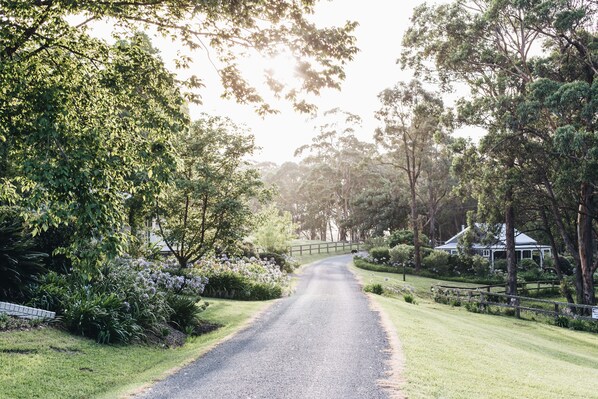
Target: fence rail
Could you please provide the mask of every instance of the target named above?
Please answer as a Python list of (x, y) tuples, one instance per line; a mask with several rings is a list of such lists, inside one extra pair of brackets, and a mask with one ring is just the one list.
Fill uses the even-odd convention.
[[(554, 301), (549, 300), (489, 291), (486, 286), (471, 288), (437, 285), (432, 287), (435, 300), (447, 303), (477, 303), (483, 309), (487, 306), (496, 306), (514, 309), (516, 317), (520, 317), (521, 311), (525, 311), (557, 317), (563, 317), (593, 321), (598, 323), (595, 313), (598, 309), (596, 306)], [(541, 305), (548, 305), (544, 307)]]
[[(530, 292), (535, 291), (539, 292), (542, 290), (551, 290), (553, 291), (558, 288), (560, 284), (560, 280), (537, 280), (539, 281), (521, 282), (517, 282), (517, 292)], [(497, 293), (506, 293), (508, 284), (504, 284), (486, 285), (482, 285), (474, 287), (453, 286), (447, 285), (438, 285), (438, 287), (449, 289), (471, 289)]]
[(301, 256), (305, 254), (315, 254), (335, 252), (342, 251), (351, 251), (355, 250), (359, 251), (363, 246), (363, 242), (324, 242), (326, 243), (308, 244), (296, 245), (288, 247), (288, 251), (291, 256), (296, 255)]

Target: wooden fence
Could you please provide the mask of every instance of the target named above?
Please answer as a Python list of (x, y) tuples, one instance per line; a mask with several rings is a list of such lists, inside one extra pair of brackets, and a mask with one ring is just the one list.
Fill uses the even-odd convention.
[(296, 255), (301, 256), (307, 254), (313, 254), (328, 253), (342, 251), (342, 252), (355, 250), (360, 251), (363, 247), (363, 243), (359, 242), (327, 242), (323, 243), (311, 244), (296, 245), (288, 247), (288, 251), (291, 256)]
[[(536, 291), (538, 293), (542, 291), (548, 291), (553, 292), (559, 289), (560, 281), (558, 280), (537, 280), (539, 281), (521, 282), (517, 283), (517, 293), (528, 292), (532, 292)], [(482, 285), (467, 289), (471, 289), (489, 292), (500, 293), (506, 293), (508, 284), (497, 284), (495, 285)], [(438, 285), (438, 287), (449, 289), (464, 289), (464, 287), (460, 286)]]
[[(564, 317), (598, 322), (596, 315), (598, 311), (598, 307), (595, 306), (562, 302), (516, 295), (510, 295), (499, 292), (491, 292), (489, 287), (497, 287), (495, 286), (484, 286), (473, 288), (456, 287), (437, 285), (432, 287), (433, 294), (436, 301), (450, 304), (477, 303), (482, 311), (488, 306), (494, 306), (514, 309), (515, 317), (520, 317), (522, 311), (524, 311), (556, 317)], [(535, 289), (541, 290), (539, 283)], [(527, 284), (536, 284), (539, 282), (531, 282)]]

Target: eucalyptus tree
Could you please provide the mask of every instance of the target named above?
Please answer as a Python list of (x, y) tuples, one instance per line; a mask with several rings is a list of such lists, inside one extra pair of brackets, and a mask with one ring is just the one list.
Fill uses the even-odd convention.
[[(572, 123), (570, 117), (563, 114), (582, 115), (592, 114), (592, 89), (596, 72), (595, 23), (597, 6), (595, 2), (582, 0), (564, 1), (557, 0), (509, 1), (496, 2), (487, 0), (471, 1), (459, 0), (449, 4), (417, 7), (411, 25), (404, 39), (405, 49), (401, 59), (404, 66), (416, 68), (420, 73), (436, 77), (447, 88), (453, 80), (469, 84), (472, 96), (459, 102), (462, 120), (488, 129), (489, 134), (482, 146), (483, 153), (493, 160), (485, 168), (489, 173), (480, 173), (482, 179), (487, 178), (487, 186), (492, 184), (492, 165), (500, 165), (504, 172), (501, 180), (503, 196), (497, 198), (496, 206), (502, 207), (507, 228), (507, 246), (510, 293), (515, 291), (515, 273), (514, 236), (516, 191), (522, 192), (518, 179), (529, 178), (527, 187), (536, 188), (553, 200), (550, 210), (566, 243), (562, 211), (566, 194), (554, 189), (556, 181), (578, 174), (571, 169), (562, 168), (566, 162), (580, 156), (589, 162), (571, 163), (584, 168), (591, 164), (595, 122), (590, 122), (592, 117)], [(577, 180), (579, 204), (577, 214), (578, 223), (585, 225), (577, 229), (578, 241), (586, 242), (575, 248), (574, 244), (567, 245), (569, 252), (576, 257), (580, 276), (585, 276), (577, 288), (583, 302), (593, 303), (591, 251), (592, 234), (587, 234), (595, 216), (592, 207), (594, 192), (590, 174)], [(559, 161), (535, 166), (535, 170), (545, 170), (546, 174), (532, 175), (527, 168), (532, 163), (528, 153), (534, 142), (542, 155), (537, 159), (550, 160), (554, 154)], [(586, 143), (574, 149), (567, 146), (565, 136)]]
[(375, 116), (384, 124), (375, 131), (375, 141), (388, 152), (390, 163), (406, 175), (409, 186), (411, 215), (410, 222), (414, 234), (415, 260), (415, 267), (418, 273), (421, 267), (420, 238), (420, 224), (418, 212), (418, 185), (421, 180), (424, 162), (428, 157), (435, 145), (434, 136), (440, 136), (446, 133), (444, 117), (445, 112), (442, 100), (436, 95), (424, 89), (420, 81), (414, 80), (407, 84), (402, 82), (391, 88), (385, 90), (378, 95), (382, 106)]
[(252, 212), (249, 205), (250, 199), (261, 196), (263, 186), (257, 171), (248, 167), (247, 157), (255, 150), (254, 137), (245, 133), (228, 119), (203, 115), (202, 119), (194, 122), (189, 130), (181, 133), (175, 142), (179, 166), (170, 184), (161, 194), (156, 201), (155, 216), (161, 238), (182, 267), (186, 267), (203, 256), (216, 250), (225, 252), (246, 237), (251, 229)]
[(330, 219), (339, 229), (339, 240), (345, 241), (349, 238), (354, 239), (357, 233), (350, 223), (350, 219), (353, 212), (353, 203), (356, 195), (363, 182), (361, 175), (363, 163), (372, 159), (376, 148), (371, 144), (360, 141), (355, 135), (356, 130), (360, 127), (361, 119), (356, 115), (337, 109), (333, 109), (324, 114), (326, 121), (319, 128), (320, 133), (313, 139), (311, 144), (302, 146), (296, 150), (295, 154), (299, 155), (310, 152), (302, 162), (310, 168), (310, 175), (304, 182), (304, 188), (310, 187), (315, 195), (323, 200), (322, 205), (328, 210)]

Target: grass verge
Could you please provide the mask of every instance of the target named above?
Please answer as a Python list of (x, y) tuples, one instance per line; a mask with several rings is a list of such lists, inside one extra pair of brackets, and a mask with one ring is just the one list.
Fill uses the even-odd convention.
[(111, 398), (120, 397), (164, 376), (196, 359), (212, 347), (240, 329), (253, 317), (271, 302), (255, 302), (208, 299), (210, 305), (202, 315), (204, 319), (225, 325), (218, 330), (198, 337), (190, 338), (184, 346), (172, 349), (164, 349), (143, 345), (117, 346), (100, 345), (91, 340), (74, 336), (52, 328), (46, 328), (27, 331), (0, 332), (0, 399), (39, 398)]
[[(437, 280), (408, 275), (406, 283), (413, 286), (417, 295), (417, 305), (407, 303), (401, 298), (372, 295), (396, 329), (405, 359), (405, 368), (402, 378), (403, 391), (409, 399), (428, 398), (564, 398), (595, 398), (598, 388), (598, 335), (570, 330), (535, 322), (506, 317), (471, 313), (462, 308), (437, 304), (419, 293), (428, 293), (430, 284)], [(384, 286), (405, 284), (394, 276), (393, 282), (387, 274), (352, 268), (364, 283), (380, 283)]]

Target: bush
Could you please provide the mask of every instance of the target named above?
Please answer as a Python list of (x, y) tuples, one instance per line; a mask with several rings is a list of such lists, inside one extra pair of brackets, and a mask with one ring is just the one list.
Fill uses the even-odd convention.
[(178, 330), (181, 331), (193, 331), (195, 326), (197, 326), (199, 322), (199, 315), (208, 305), (204, 302), (202, 306), (197, 306), (197, 297), (184, 295), (171, 294), (167, 296), (167, 304), (172, 309), (172, 313), (168, 321), (168, 323)]
[(6, 300), (22, 302), (26, 300), (29, 295), (27, 288), (29, 284), (36, 283), (41, 274), (45, 274), (44, 261), (48, 254), (39, 252), (33, 249), (34, 243), (30, 237), (30, 233), (25, 230), (21, 219), (15, 209), (4, 207), (0, 207), (0, 300)]
[(375, 284), (369, 284), (365, 286), (364, 286), (363, 290), (366, 292), (372, 293), (378, 295), (382, 295), (384, 292), (384, 290), (381, 284), (377, 283), (373, 283)]
[(415, 300), (413, 295), (411, 294), (404, 294), (403, 297), (405, 301), (405, 302), (415, 304)]
[(376, 263), (383, 264), (388, 263), (390, 260), (389, 248), (387, 247), (375, 247), (371, 249), (370, 249), (369, 253), (370, 255)]
[(434, 273), (442, 276), (444, 275), (448, 275), (449, 269), (449, 255), (447, 252), (438, 250), (432, 252), (427, 256), (422, 259), (422, 264), (423, 268)]
[(402, 265), (409, 262), (413, 260), (414, 254), (414, 247), (411, 245), (403, 244), (399, 244), (395, 246), (390, 250), (390, 260), (392, 264)]
[(387, 243), (385, 237), (371, 237), (367, 239), (366, 239), (364, 243), (364, 246), (365, 250), (369, 252), (372, 248), (377, 247), (382, 247), (387, 246)]
[(559, 257), (559, 266), (562, 273), (569, 276), (574, 274), (575, 266), (575, 261), (573, 257), (569, 256), (563, 256)]
[(539, 271), (539, 265), (532, 259), (523, 259), (518, 262), (518, 270), (521, 271)]
[(280, 297), (288, 287), (290, 280), (286, 273), (273, 263), (268, 261), (252, 258), (248, 259), (206, 258), (196, 262), (193, 266), (193, 272), (207, 277), (209, 281), (205, 288), (204, 295), (211, 297), (246, 300), (266, 300)]
[(489, 276), (491, 271), (490, 268), (490, 263), (487, 258), (483, 257), (479, 255), (474, 255), (471, 260), (472, 268), (473, 275), (480, 277), (485, 277)]
[(296, 267), (296, 263), (290, 258), (283, 254), (276, 253), (272, 252), (264, 252), (259, 254), (259, 258), (265, 261), (269, 261), (275, 264), (279, 267), (281, 271), (288, 273), (292, 273)]
[(365, 270), (381, 272), (397, 273), (402, 272), (402, 268), (400, 269), (396, 267), (384, 265), (380, 265), (369, 262), (362, 258), (358, 257), (354, 257), (354, 265), (357, 267)]
[[(399, 244), (412, 245), (414, 244), (414, 236), (413, 231), (409, 230), (396, 230), (391, 233), (388, 239), (388, 246), (392, 248)], [(428, 237), (424, 234), (420, 232), (419, 235), (419, 239), (422, 246), (426, 247), (430, 245), (429, 243), (430, 241)]]
[(494, 262), (494, 270), (498, 270), (502, 271), (506, 273), (507, 271), (507, 260), (505, 259), (496, 259)]
[[(118, 258), (103, 267), (98, 274), (90, 277), (76, 270), (66, 275), (50, 272), (36, 289), (35, 296), (31, 302), (32, 305), (55, 311), (60, 315), (66, 328), (74, 333), (96, 339), (100, 343), (120, 342), (125, 343), (142, 338), (146, 330), (155, 330), (160, 325), (172, 320), (181, 325), (190, 318), (185, 314), (176, 314), (177, 311), (188, 312), (189, 309), (184, 307), (182, 301), (169, 303), (169, 298), (184, 296), (195, 305), (203, 291), (206, 281), (204, 277), (186, 275), (177, 267), (175, 262), (155, 264), (142, 260), (136, 260), (129, 258)], [(174, 309), (171, 304), (180, 306)]]

